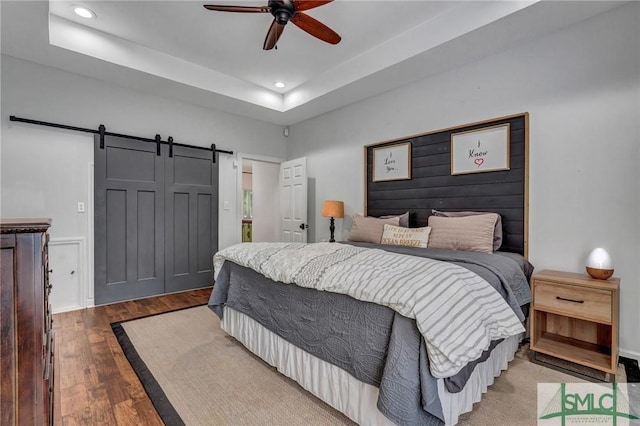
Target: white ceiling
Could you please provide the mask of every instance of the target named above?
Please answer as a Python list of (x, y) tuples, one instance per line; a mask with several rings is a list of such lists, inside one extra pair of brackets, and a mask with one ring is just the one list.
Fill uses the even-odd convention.
[[(147, 91), (284, 125), (292, 124), (405, 84), (523, 43), (530, 39), (618, 6), (621, 2), (453, 1), (392, 1), (338, 0), (306, 12), (341, 34), (342, 40), (337, 46), (324, 43), (289, 23), (275, 50), (262, 51), (262, 44), (273, 17), (269, 14), (225, 13), (205, 10), (202, 4), (267, 5), (267, 0), (188, 1), (1, 1), (2, 53)], [(84, 5), (96, 13), (97, 19), (88, 20), (75, 16), (72, 5)], [(284, 81), (287, 85), (283, 90), (273, 87), (274, 81)]]

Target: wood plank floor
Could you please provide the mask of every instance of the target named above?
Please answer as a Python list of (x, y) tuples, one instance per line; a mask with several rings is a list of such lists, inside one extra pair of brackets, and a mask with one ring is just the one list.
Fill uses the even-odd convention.
[(149, 298), (57, 314), (53, 315), (56, 344), (55, 351), (55, 374), (54, 425), (159, 425), (163, 424), (133, 370), (124, 355), (110, 327), (112, 323), (207, 303), (211, 292), (211, 288), (197, 290)]

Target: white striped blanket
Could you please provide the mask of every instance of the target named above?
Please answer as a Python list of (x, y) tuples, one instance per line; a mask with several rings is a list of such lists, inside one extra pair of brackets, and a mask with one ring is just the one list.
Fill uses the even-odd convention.
[(419, 330), (425, 339), (431, 374), (437, 378), (446, 378), (454, 375), (468, 363), (480, 357), (491, 341), (519, 334), (525, 330), (513, 311), (495, 289), (478, 275), (458, 265), (430, 259), (335, 243), (243, 243), (223, 249), (214, 256), (214, 269), (216, 277), (224, 262), (229, 261), (254, 270), (273, 280), (318, 290), (345, 294), (359, 300), (384, 305), (407, 317), (415, 319)]

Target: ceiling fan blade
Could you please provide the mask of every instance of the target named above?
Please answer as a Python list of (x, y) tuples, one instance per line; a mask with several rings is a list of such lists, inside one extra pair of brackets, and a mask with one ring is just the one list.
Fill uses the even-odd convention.
[(270, 12), (270, 8), (267, 6), (240, 6), (218, 5), (204, 5), (205, 9), (216, 11), (232, 12), (255, 13), (263, 13)]
[(302, 11), (307, 10), (321, 6), (328, 3), (332, 2), (334, 0), (294, 0), (294, 4), (296, 12), (297, 11)]
[(303, 30), (313, 36), (330, 44), (336, 44), (341, 41), (341, 37), (331, 29), (319, 21), (312, 17), (303, 13), (297, 12), (290, 21)]
[(274, 19), (268, 31), (264, 42), (263, 49), (265, 50), (269, 50), (273, 49), (281, 35), (284, 30), (285, 26), (277, 23), (276, 19)]

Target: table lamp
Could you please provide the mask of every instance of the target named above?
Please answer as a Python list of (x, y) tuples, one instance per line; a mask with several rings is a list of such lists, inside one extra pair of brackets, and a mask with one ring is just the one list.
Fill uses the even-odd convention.
[(335, 227), (334, 218), (344, 218), (344, 202), (340, 201), (332, 200), (328, 200), (323, 202), (322, 215), (324, 217), (330, 217), (330, 242), (335, 242), (334, 235)]
[(612, 258), (606, 250), (602, 248), (596, 248), (589, 254), (586, 265), (586, 271), (591, 277), (596, 279), (607, 280), (613, 275), (614, 269)]

